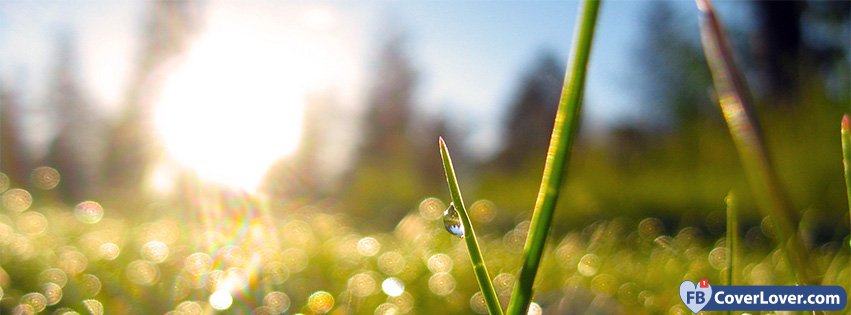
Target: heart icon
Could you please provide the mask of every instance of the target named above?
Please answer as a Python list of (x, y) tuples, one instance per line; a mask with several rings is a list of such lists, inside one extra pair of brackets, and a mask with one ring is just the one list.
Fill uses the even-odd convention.
[(684, 304), (695, 314), (701, 311), (709, 301), (712, 293), (712, 287), (707, 283), (698, 288), (693, 282), (686, 280), (681, 283), (680, 288), (680, 297)]

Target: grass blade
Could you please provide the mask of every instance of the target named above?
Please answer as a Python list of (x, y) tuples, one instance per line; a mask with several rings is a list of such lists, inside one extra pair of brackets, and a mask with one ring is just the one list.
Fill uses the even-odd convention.
[(442, 160), (449, 188), (451, 199), (461, 219), (464, 229), (464, 238), (471, 260), (475, 276), (479, 286), (481, 288), (486, 305), (491, 315), (502, 315), (503, 312), (496, 294), (481, 253), (474, 230), (465, 207), (457, 181), (453, 165), (446, 145), (441, 136), (439, 143)]
[(805, 258), (805, 247), (797, 232), (798, 215), (792, 206), (783, 190), (767, 152), (765, 143), (746, 84), (734, 61), (732, 51), (719, 20), (716, 16), (710, 0), (696, 0), (698, 7), (702, 13), (701, 24), (701, 31), (704, 50), (718, 95), (722, 112), (737, 149), (751, 187), (755, 195), (757, 203), (763, 214), (773, 220), (777, 240), (785, 252), (789, 265), (799, 284), (815, 284), (814, 279)]
[(846, 185), (846, 189), (849, 206), (849, 215), (851, 215), (851, 118), (849, 118), (848, 113), (842, 116), (841, 129), (841, 137), (843, 156), (844, 174)]
[(580, 16), (575, 32), (573, 45), (551, 137), (541, 183), (532, 217), (528, 236), (524, 249), (523, 262), (517, 282), (513, 290), (507, 313), (517, 315), (526, 313), (532, 298), (532, 289), (556, 205), (560, 188), (566, 173), (570, 150), (578, 129), (585, 77), (597, 17), (600, 4), (599, 0), (585, 0), (579, 11)]
[[(844, 174), (846, 186), (846, 191), (849, 204), (849, 218), (851, 218), (851, 118), (849, 118), (848, 114), (844, 114), (841, 123), (841, 139), (843, 155)], [(851, 287), (851, 281), (847, 284)]]
[(726, 243), (728, 251), (727, 268), (727, 285), (730, 286), (734, 285), (736, 279), (735, 274), (735, 269), (738, 265), (737, 259), (738, 241), (738, 223), (736, 198), (733, 192), (731, 190), (726, 197), (727, 209)]

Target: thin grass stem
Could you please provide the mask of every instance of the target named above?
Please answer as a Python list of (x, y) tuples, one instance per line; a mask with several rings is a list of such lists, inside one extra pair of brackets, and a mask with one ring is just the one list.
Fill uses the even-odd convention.
[(728, 250), (727, 265), (727, 285), (732, 287), (736, 282), (736, 274), (735, 269), (738, 265), (738, 224), (737, 207), (735, 194), (731, 190), (725, 198), (727, 207), (726, 245)]
[(451, 158), (447, 147), (442, 137), (439, 140), (440, 151), (452, 202), (461, 219), (462, 224), (464, 228), (464, 238), (471, 260), (474, 273), (479, 286), (481, 290), (488, 310), (491, 315), (502, 315), (503, 313), (493, 285), (485, 264), (474, 230), (463, 201), (457, 181)]
[(580, 8), (570, 57), (548, 150), (540, 188), (538, 193), (524, 250), (523, 261), (518, 278), (513, 290), (507, 313), (513, 315), (526, 314), (532, 298), (532, 289), (550, 227), (562, 182), (565, 177), (571, 148), (579, 128), (582, 98), (587, 67), (600, 1), (596, 0), (585, 0)]
[[(851, 218), (851, 119), (848, 114), (844, 114), (841, 123), (841, 138), (843, 157), (844, 174), (846, 186), (846, 190), (849, 207), (849, 218)], [(849, 280), (848, 286), (851, 287), (851, 279), (847, 279)]]
[(737, 149), (751, 187), (755, 195), (757, 203), (763, 214), (772, 220), (777, 241), (784, 251), (791, 270), (799, 284), (803, 285), (816, 283), (806, 259), (806, 248), (797, 232), (798, 213), (794, 209), (783, 190), (768, 153), (746, 83), (734, 60), (731, 47), (720, 22), (717, 18), (710, 0), (696, 0), (698, 7), (702, 13), (701, 24), (701, 32), (705, 55), (710, 69), (722, 112)]

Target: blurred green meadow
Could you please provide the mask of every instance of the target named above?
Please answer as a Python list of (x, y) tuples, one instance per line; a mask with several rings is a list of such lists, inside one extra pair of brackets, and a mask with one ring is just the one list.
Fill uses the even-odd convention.
[[(437, 143), (441, 135), (451, 147), (460, 186), (500, 303), (506, 307), (520, 266), (562, 83), (570, 38), (553, 38), (557, 49), (531, 49), (496, 104), (483, 111), (459, 100), (435, 101), (428, 76), (453, 65), (433, 64), (424, 56), (446, 49), (417, 43), (430, 38), (421, 21), (467, 10), (494, 13), (521, 9), (518, 3), (468, 3), (429, 15), (437, 7), (412, 2), (386, 6), (333, 3), (238, 4), (158, 1), (135, 3), (142, 27), (131, 39), (139, 43), (124, 85), (113, 105), (98, 104), (91, 89), (107, 89), (105, 82), (89, 82), (78, 64), (90, 43), (75, 38), (73, 31), (59, 32), (52, 57), (17, 60), (54, 65), (34, 93), (18, 71), (0, 73), (0, 314), (488, 314), (463, 240), (446, 232), (442, 217), (450, 202)], [(588, 75), (590, 84), (583, 110), (617, 110), (604, 95), (624, 93), (637, 114), (616, 119), (584, 117), (536, 280), (530, 314), (690, 314), (678, 295), (681, 281), (705, 279), (719, 285), (792, 285), (797, 282), (778, 245), (771, 219), (760, 214), (718, 104), (700, 43), (695, 7), (674, 2), (610, 3), (603, 4)], [(851, 287), (849, 217), (840, 141), (840, 117), (851, 109), (850, 14), (849, 2), (718, 2), (752, 90), (771, 158), (800, 219), (796, 227), (818, 284)], [(635, 15), (640, 27), (627, 53), (605, 40), (624, 30), (606, 11)], [(48, 10), (0, 2), (0, 41), (18, 25), (1, 21), (34, 12), (49, 24)], [(372, 37), (357, 37), (346, 29), (363, 16), (387, 19)], [(629, 55), (629, 67), (613, 74), (594, 67), (615, 55)], [(554, 24), (569, 31), (574, 23), (569, 18)], [(549, 12), (556, 2), (529, 5)], [(729, 229), (728, 206), (739, 224)], [(476, 82), (469, 81), (460, 90), (476, 92)], [(0, 46), (0, 51), (15, 57), (14, 47)], [(480, 21), (469, 26), (497, 27)], [(734, 236), (735, 253), (726, 244)], [(461, 77), (467, 68), (448, 74)]]

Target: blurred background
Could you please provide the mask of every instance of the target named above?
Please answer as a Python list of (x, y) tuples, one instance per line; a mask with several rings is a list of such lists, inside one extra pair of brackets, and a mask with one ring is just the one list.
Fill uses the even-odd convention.
[[(440, 231), (439, 217), (449, 199), (437, 148), (438, 135), (447, 140), (474, 220), (494, 261), (491, 270), (511, 287), (539, 183), (576, 17), (578, 2), (458, 2), (91, 1), (83, 2), (0, 1), (0, 183), (6, 213), (0, 213), (0, 290), (0, 310), (39, 309), (36, 290), (54, 309), (92, 310), (96, 302), (119, 313), (162, 312), (180, 308), (281, 311), (282, 293), (290, 312), (340, 313), (427, 312), (445, 299), (453, 312), (483, 311), (472, 283), (463, 243)], [(689, 1), (614, 1), (603, 4), (591, 57), (581, 130), (555, 219), (550, 263), (557, 278), (539, 289), (544, 313), (624, 313), (631, 304), (650, 313), (685, 311), (674, 298), (647, 298), (671, 293), (676, 284), (642, 295), (644, 282), (617, 273), (623, 266), (602, 263), (623, 253), (621, 238), (641, 245), (628, 270), (644, 270), (656, 259), (675, 259), (671, 246), (653, 247), (655, 237), (669, 234), (705, 250), (702, 266), (663, 272), (677, 284), (687, 272), (724, 269), (711, 263), (714, 240), (725, 234), (725, 195), (737, 192), (743, 245), (754, 248), (753, 272), (771, 253), (771, 236), (749, 195), (740, 163), (721, 117), (700, 43), (696, 7)], [(851, 84), (851, 5), (846, 1), (720, 1), (716, 4), (750, 84), (778, 171), (802, 217), (800, 227), (807, 243), (833, 259), (849, 232), (839, 141), (839, 117), (850, 108)], [(73, 280), (88, 274), (100, 280), (94, 295), (61, 283), (60, 298), (51, 305), (42, 270), (58, 270)], [(56, 266), (70, 252), (87, 259), (84, 265)], [(288, 276), (284, 279), (263, 261), (280, 261)], [(572, 303), (565, 302), (558, 288), (571, 288)], [(163, 295), (175, 303), (148, 305)], [(767, 281), (763, 272), (746, 281)], [(62, 300), (62, 293), (89, 303)], [(186, 292), (173, 288), (186, 282)], [(659, 249), (672, 256), (654, 256)]]

